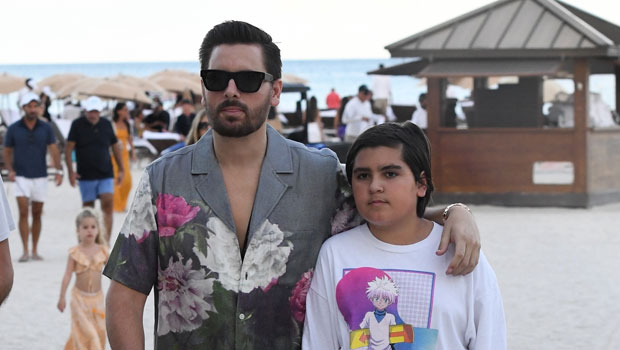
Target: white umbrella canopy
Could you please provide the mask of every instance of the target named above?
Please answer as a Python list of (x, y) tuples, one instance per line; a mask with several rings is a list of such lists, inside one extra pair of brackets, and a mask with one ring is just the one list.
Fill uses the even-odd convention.
[(152, 100), (145, 93), (142, 89), (128, 84), (124, 84), (104, 78), (85, 78), (63, 88), (57, 92), (59, 98), (64, 98), (76, 94), (91, 96), (98, 96), (103, 98), (134, 101), (152, 104)]
[(118, 74), (109, 78), (109, 80), (117, 82), (123, 84), (131, 85), (140, 88), (145, 91), (152, 92), (158, 94), (164, 94), (168, 91), (164, 87), (152, 81), (147, 79), (129, 75), (122, 74)]
[(48, 86), (52, 91), (56, 93), (63, 88), (69, 85), (71, 85), (87, 77), (87, 76), (82, 74), (76, 73), (58, 73), (45, 78), (38, 82), (37, 85), (41, 88)]
[(25, 86), (26, 77), (24, 78), (6, 73), (6, 72), (0, 74), (0, 94), (6, 94), (14, 92), (19, 90)]

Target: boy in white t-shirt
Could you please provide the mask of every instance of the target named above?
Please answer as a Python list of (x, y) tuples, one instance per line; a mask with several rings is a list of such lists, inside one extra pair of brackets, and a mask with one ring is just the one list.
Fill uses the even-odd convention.
[(346, 170), (348, 179), (352, 186), (356, 207), (367, 223), (328, 239), (322, 246), (307, 299), (302, 349), (443, 349), (447, 350), (468, 349), (506, 350), (506, 330), (501, 296), (494, 272), (482, 253), (478, 265), (472, 273), (464, 276), (449, 276), (444, 273), (454, 254), (453, 250), (442, 256), (435, 255), (435, 250), (441, 237), (443, 227), (421, 218), (433, 190), (430, 160), (430, 146), (422, 130), (412, 122), (403, 124), (389, 123), (378, 125), (364, 132), (353, 144), (347, 158)]

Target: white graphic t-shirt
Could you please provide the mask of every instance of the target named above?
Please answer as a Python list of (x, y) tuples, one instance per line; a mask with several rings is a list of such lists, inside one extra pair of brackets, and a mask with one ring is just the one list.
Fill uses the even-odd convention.
[(494, 272), (482, 252), (477, 266), (473, 272), (464, 276), (447, 276), (445, 272), (454, 254), (453, 247), (443, 256), (436, 256), (443, 227), (435, 224), (429, 236), (420, 242), (409, 245), (393, 245), (377, 240), (365, 224), (335, 236), (325, 242), (320, 252), (311, 286), (307, 296), (307, 307), (302, 349), (425, 349), (482, 349), (497, 350), (506, 349), (506, 330), (501, 296)]

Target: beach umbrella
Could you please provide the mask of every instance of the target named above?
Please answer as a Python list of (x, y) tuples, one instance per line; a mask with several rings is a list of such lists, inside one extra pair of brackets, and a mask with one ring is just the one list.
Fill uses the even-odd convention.
[(550, 102), (555, 101), (558, 94), (562, 93), (567, 94), (565, 90), (560, 84), (555, 81), (551, 80), (545, 80), (543, 83), (543, 102)]
[(0, 94), (6, 94), (14, 92), (19, 90), (25, 86), (25, 80), (27, 79), (21, 77), (9, 74), (5, 72), (0, 75)]
[(152, 101), (141, 88), (130, 85), (117, 82), (104, 78), (84, 78), (64, 88), (57, 92), (59, 98), (64, 98), (75, 94), (89, 96), (98, 96), (104, 98), (122, 100), (127, 100), (152, 104)]
[(309, 82), (305, 79), (301, 77), (291, 74), (286, 73), (282, 75), (282, 79), (283, 83), (298, 84), (302, 84), (304, 85), (308, 83)]
[(198, 73), (193, 73), (185, 70), (175, 69), (165, 69), (165, 70), (155, 73), (148, 77), (147, 79), (151, 80), (151, 78), (161, 77), (186, 78), (191, 80), (200, 79), (200, 77)]
[(55, 93), (65, 87), (83, 79), (88, 77), (82, 74), (76, 73), (58, 73), (45, 78), (38, 82), (37, 85), (42, 88), (48, 86)]
[(192, 77), (176, 76), (172, 76), (161, 75), (157, 76), (152, 76), (147, 79), (163, 87), (168, 91), (175, 92), (183, 92), (189, 90), (194, 93), (198, 95), (202, 93), (201, 86), (201, 81), (198, 75)]
[(158, 84), (145, 78), (142, 78), (129, 75), (122, 74), (118, 74), (109, 78), (109, 80), (117, 82), (123, 84), (131, 85), (139, 88), (146, 91), (158, 94), (164, 94), (168, 91), (165, 88)]

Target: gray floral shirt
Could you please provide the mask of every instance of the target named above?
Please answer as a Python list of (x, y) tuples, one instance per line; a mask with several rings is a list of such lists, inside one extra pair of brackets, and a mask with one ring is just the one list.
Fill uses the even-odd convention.
[(221, 172), (214, 155), (211, 132), (198, 142), (160, 159), (148, 166), (140, 181), (132, 204), (104, 271), (105, 276), (147, 295), (154, 286), (156, 308), (155, 349), (300, 349), (305, 309), (305, 299), (320, 246), (329, 235), (360, 224), (351, 202), (350, 194), (336, 156), (329, 150), (315, 151), (285, 139), (268, 127), (268, 146), (262, 169), (249, 227), (246, 254), (242, 258)]

